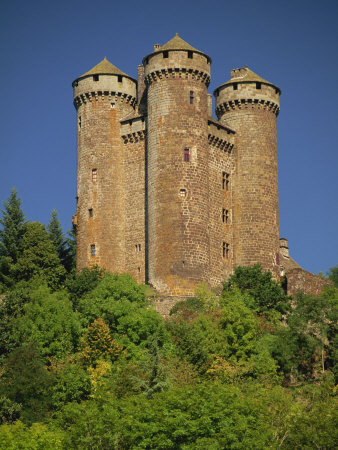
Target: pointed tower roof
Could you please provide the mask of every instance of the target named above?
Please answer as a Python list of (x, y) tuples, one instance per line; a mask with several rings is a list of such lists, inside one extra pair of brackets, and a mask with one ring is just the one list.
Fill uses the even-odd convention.
[(174, 37), (161, 47), (161, 50), (189, 50), (199, 52), (198, 50), (194, 48), (180, 37), (179, 37), (177, 33)]
[(246, 66), (243, 68), (235, 69), (231, 71), (231, 79), (225, 83), (224, 82), (223, 86), (235, 83), (239, 83), (244, 82), (242, 83), (253, 82), (259, 82), (265, 84), (271, 85), (277, 89), (281, 92), (279, 88), (275, 85), (265, 80), (251, 70)]
[(196, 49), (189, 44), (185, 41), (176, 33), (176, 35), (165, 44), (162, 46), (155, 46), (157, 47), (155, 51), (151, 53), (144, 58), (143, 57), (143, 62), (150, 56), (165, 51), (180, 51), (178, 50), (192, 51), (200, 54), (206, 57), (209, 62), (211, 63), (211, 58), (206, 54)]
[(133, 78), (123, 72), (107, 60), (106, 56), (104, 59), (90, 70), (79, 77), (76, 79), (78, 80), (89, 76), (101, 74), (99, 75), (121, 75), (129, 78), (133, 80)]

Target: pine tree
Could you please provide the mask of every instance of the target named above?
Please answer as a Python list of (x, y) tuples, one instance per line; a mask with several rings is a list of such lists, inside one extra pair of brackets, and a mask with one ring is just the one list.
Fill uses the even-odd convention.
[(51, 214), (51, 218), (47, 227), (48, 234), (56, 249), (60, 259), (64, 263), (66, 256), (67, 251), (66, 246), (66, 240), (62, 230), (62, 228), (58, 218), (58, 214), (56, 209), (54, 209)]
[(21, 207), (21, 201), (17, 196), (17, 192), (15, 188), (12, 188), (11, 194), (8, 200), (4, 202), (4, 210), (2, 210), (2, 217), (0, 220), (0, 224), (2, 225), (2, 229), (0, 229), (0, 258), (10, 258), (11, 263), (16, 263), (20, 249), (22, 239), (26, 226), (25, 217)]

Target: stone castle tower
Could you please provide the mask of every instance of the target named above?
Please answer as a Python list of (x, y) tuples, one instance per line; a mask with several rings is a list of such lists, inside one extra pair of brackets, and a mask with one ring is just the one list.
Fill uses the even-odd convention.
[[(152, 284), (158, 292), (167, 296), (191, 296), (197, 284), (203, 280), (216, 287), (233, 272), (235, 266), (259, 263), (278, 278), (290, 261), (285, 251), (279, 252), (279, 233), (276, 118), (279, 112), (280, 89), (245, 67), (231, 71), (231, 79), (215, 90), (217, 120), (212, 117), (212, 96), (206, 92), (210, 81), (210, 57), (187, 43), (177, 35), (163, 46), (157, 44), (138, 69), (138, 81), (122, 72), (105, 59), (73, 82), (78, 134), (77, 211), (74, 219), (78, 232), (77, 269), (97, 264), (113, 272), (128, 272), (139, 282)], [(283, 249), (288, 248), (283, 239)]]

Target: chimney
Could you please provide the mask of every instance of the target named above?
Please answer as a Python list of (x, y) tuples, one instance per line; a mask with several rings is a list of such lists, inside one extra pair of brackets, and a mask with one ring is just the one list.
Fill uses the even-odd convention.
[(288, 258), (289, 258), (289, 251), (288, 244), (288, 240), (284, 238), (280, 238), (280, 253), (283, 257)]
[(159, 44), (154, 44), (154, 52), (156, 52), (160, 50), (161, 49), (161, 45)]
[(145, 74), (144, 66), (139, 64), (138, 69), (138, 82), (137, 87), (138, 93), (138, 105), (139, 113), (144, 115), (147, 111), (146, 95)]
[(208, 116), (212, 117), (212, 103), (213, 99), (212, 98), (212, 94), (207, 94), (208, 97), (207, 98), (208, 114)]

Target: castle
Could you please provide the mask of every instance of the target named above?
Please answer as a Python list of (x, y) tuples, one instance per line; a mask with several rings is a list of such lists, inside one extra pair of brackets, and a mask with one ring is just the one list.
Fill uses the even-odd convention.
[(231, 70), (231, 79), (214, 90), (217, 120), (212, 115), (212, 96), (207, 91), (210, 80), (211, 57), (176, 36), (162, 46), (158, 43), (138, 68), (137, 81), (114, 66), (106, 59), (73, 82), (75, 107), (77, 111), (78, 164), (77, 169), (77, 212), (73, 219), (78, 231), (77, 265), (79, 270), (96, 264), (113, 272), (128, 272), (140, 283), (150, 283), (162, 296), (192, 296), (198, 283), (205, 280), (211, 287), (218, 287), (233, 271), (235, 266), (259, 263), (277, 279), (282, 275), (288, 277), (288, 290), (301, 289), (320, 292), (322, 280), (300, 268), (288, 254), (287, 241), (279, 238), (279, 227), (276, 120), (279, 112), (280, 88), (246, 68)]

